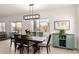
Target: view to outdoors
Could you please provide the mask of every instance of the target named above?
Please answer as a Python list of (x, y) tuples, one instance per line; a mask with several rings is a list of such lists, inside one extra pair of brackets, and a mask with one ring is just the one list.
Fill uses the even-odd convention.
[(6, 23), (2, 22), (0, 24), (0, 32), (5, 32), (5, 24)]
[(38, 18), (37, 20), (33, 20), (31, 21), (32, 27), (31, 26), (32, 31), (38, 31), (45, 32), (49, 32), (49, 20), (47, 19), (41, 19), (39, 20)]
[(21, 33), (21, 22), (15, 22), (11, 23), (11, 32), (16, 32)]

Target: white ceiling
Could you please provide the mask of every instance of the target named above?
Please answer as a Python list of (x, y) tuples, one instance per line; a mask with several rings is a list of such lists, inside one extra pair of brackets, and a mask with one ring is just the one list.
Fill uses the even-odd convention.
[[(8, 16), (15, 15), (23, 14), (27, 12), (28, 12), (29, 8), (29, 5), (21, 4), (0, 4), (0, 17)], [(36, 4), (33, 6), (33, 10), (36, 11), (43, 11), (48, 9), (61, 7), (66, 6), (70, 6), (70, 4)]]

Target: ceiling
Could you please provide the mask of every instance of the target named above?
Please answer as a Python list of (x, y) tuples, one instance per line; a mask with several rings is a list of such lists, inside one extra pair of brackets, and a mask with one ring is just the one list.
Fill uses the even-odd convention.
[[(8, 16), (15, 15), (23, 14), (28, 13), (29, 9), (29, 5), (25, 4), (0, 4), (0, 17)], [(66, 6), (72, 5), (70, 4), (36, 4), (33, 6), (33, 10), (36, 11), (43, 11), (48, 9), (61, 7)]]

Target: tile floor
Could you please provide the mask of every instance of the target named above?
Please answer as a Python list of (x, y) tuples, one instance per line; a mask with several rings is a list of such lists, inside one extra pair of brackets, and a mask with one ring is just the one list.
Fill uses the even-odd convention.
[[(3, 40), (5, 41), (0, 41), (0, 54), (15, 54), (19, 54), (19, 50), (18, 49), (16, 53), (14, 51), (14, 46), (12, 45), (11, 49), (10, 46), (10, 40)], [(77, 50), (71, 50), (58, 48), (51, 47), (51, 51), (50, 54), (79, 54), (79, 51)], [(47, 49), (43, 48), (40, 53), (41, 54), (47, 54), (46, 50)], [(24, 54), (27, 54), (27, 50), (25, 48), (24, 50)], [(30, 50), (30, 54), (33, 54), (32, 51), (31, 47)], [(38, 54), (37, 52), (36, 54)]]

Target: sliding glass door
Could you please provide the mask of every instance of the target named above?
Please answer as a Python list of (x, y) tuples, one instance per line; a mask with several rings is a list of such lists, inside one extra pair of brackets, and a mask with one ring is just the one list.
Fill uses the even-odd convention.
[(14, 32), (21, 33), (21, 28), (22, 30), (21, 26), (22, 28), (21, 23), (22, 22), (12, 22), (11, 25), (11, 32)]
[(39, 19), (35, 20), (31, 20), (31, 28), (32, 30), (31, 31), (39, 32), (37, 31), (44, 32), (49, 32), (50, 27), (49, 24), (49, 20), (47, 19)]
[(2, 22), (0, 24), (0, 32), (5, 32), (5, 24), (6, 23)]
[(34, 20), (22, 20), (22, 34), (26, 34), (25, 30), (30, 30), (30, 32), (38, 32), (49, 33), (50, 32), (50, 28), (49, 19), (34, 19), (36, 20), (32, 19)]

